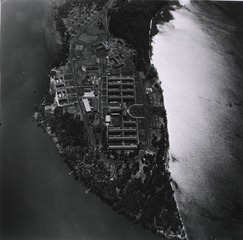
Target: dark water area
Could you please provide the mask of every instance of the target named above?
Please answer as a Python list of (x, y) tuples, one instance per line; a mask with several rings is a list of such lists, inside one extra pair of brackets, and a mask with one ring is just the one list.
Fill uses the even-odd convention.
[(2, 125), (0, 129), (0, 207), (0, 240), (36, 240), (40, 239), (51, 240), (59, 239), (102, 240), (150, 240), (163, 239), (137, 226), (133, 226), (129, 221), (114, 212), (97, 197), (93, 194), (85, 194), (85, 188), (79, 183), (74, 181), (73, 177), (68, 174), (68, 169), (61, 159), (53, 142), (49, 136), (32, 121), (32, 116), (35, 104), (39, 103), (46, 90), (47, 82), (48, 50), (45, 45), (45, 41), (41, 25), (41, 21), (46, 15), (48, 8), (47, 1), (15, 1), (11, 0), (2, 4), (1, 35), (1, 119)]

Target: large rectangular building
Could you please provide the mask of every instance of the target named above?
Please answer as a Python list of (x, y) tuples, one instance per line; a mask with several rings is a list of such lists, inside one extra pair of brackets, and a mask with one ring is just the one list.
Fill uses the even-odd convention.
[(82, 99), (85, 109), (85, 110), (87, 113), (92, 111), (91, 110), (91, 109), (88, 99), (84, 98), (86, 99)]
[(130, 145), (111, 145), (108, 147), (112, 150), (136, 150), (137, 149), (137, 145), (132, 144)]

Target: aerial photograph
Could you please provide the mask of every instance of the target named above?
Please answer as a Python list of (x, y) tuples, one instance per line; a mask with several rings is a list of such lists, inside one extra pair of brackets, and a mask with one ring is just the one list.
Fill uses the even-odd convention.
[(243, 1), (166, 0), (1, 0), (0, 74), (0, 240), (230, 240), (243, 240)]

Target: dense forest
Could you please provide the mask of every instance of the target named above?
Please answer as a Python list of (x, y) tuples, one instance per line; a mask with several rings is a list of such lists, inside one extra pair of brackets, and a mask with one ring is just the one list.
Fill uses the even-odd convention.
[[(114, 6), (109, 12), (110, 23), (109, 28), (111, 34), (115, 37), (122, 38), (129, 44), (137, 51), (138, 55), (135, 62), (137, 69), (142, 71), (146, 71), (149, 65), (150, 61), (149, 56), (151, 36), (150, 35), (150, 27), (151, 19), (155, 16), (157, 16), (158, 20), (168, 21), (172, 19), (172, 17), (169, 13), (168, 9), (170, 9), (171, 1), (157, 1), (135, 0), (131, 1), (125, 0), (121, 0), (115, 2)], [(157, 30), (155, 21), (153, 25), (152, 33), (155, 34)], [(164, 15), (163, 13), (164, 18), (160, 17), (159, 10), (163, 7)]]

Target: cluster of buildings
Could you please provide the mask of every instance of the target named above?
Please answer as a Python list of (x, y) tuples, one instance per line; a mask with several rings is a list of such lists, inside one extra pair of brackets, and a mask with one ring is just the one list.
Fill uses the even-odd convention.
[(59, 68), (61, 69), (55, 70), (52, 71), (56, 73), (55, 74), (52, 78), (51, 76), (51, 81), (54, 82), (55, 95), (55, 99), (59, 107), (63, 107), (66, 106), (71, 105), (76, 102), (77, 98), (75, 94), (73, 94), (74, 89), (73, 91), (74, 86), (69, 83), (73, 81), (73, 79), (72, 74), (67, 71), (67, 69), (63, 69)]
[(95, 44), (93, 47), (95, 48), (96, 52), (98, 52), (102, 50), (105, 50), (105, 52), (109, 52), (111, 48), (110, 48), (106, 42), (102, 42)]
[(125, 64), (119, 55), (113, 55), (113, 54), (108, 57), (108, 58), (111, 65), (114, 69), (117, 69), (121, 67), (125, 66)]
[(127, 112), (127, 109), (130, 105), (135, 103), (135, 85), (134, 78), (130, 77), (118, 76), (113, 76), (111, 77), (107, 77), (107, 89), (108, 101), (106, 107), (105, 116), (105, 120), (107, 128), (107, 135), (108, 145), (110, 150), (136, 150), (139, 142), (138, 135), (138, 128), (136, 119), (132, 118)]
[(134, 103), (135, 103), (135, 85), (134, 78), (130, 77), (119, 76), (117, 77), (111, 76), (113, 77), (107, 77), (108, 82), (107, 83), (108, 98), (109, 102), (114, 101), (118, 101), (124, 103), (129, 102), (130, 105)]
[(56, 72), (56, 76), (53, 78), (55, 82), (56, 97), (56, 101), (58, 105), (59, 106), (63, 106), (67, 104), (69, 104), (67, 93), (66, 85), (65, 84), (64, 79), (64, 75), (63, 75), (58, 72)]
[(85, 77), (82, 81), (82, 89), (83, 87), (82, 94), (82, 99), (85, 109), (86, 113), (94, 112), (98, 112), (99, 108), (99, 86), (98, 88), (99, 82), (99, 69), (98, 65), (93, 65), (87, 66), (83, 65), (82, 67), (82, 71), (85, 73)]
[[(74, 55), (72, 60), (75, 61), (74, 70), (75, 77), (71, 74), (68, 64), (62, 69), (55, 70), (55, 73), (52, 79), (55, 83), (56, 101), (58, 106), (62, 107), (69, 106), (75, 103), (81, 103), (82, 113), (83, 109), (87, 115), (87, 119), (92, 123), (87, 126), (97, 125), (102, 123), (106, 125), (106, 138), (108, 145), (108, 149), (113, 150), (123, 150), (132, 151), (138, 149), (139, 141), (139, 121), (130, 115), (128, 109), (139, 100), (139, 91), (136, 95), (136, 79), (131, 77), (134, 73), (129, 61), (123, 56), (117, 45), (121, 46), (125, 43), (121, 40), (116, 42), (110, 41), (104, 41), (88, 46), (94, 49), (91, 51), (87, 47), (84, 40), (76, 40), (76, 35), (95, 18), (99, 12), (98, 12), (95, 4), (91, 8), (85, 7), (82, 8), (78, 7), (74, 8), (64, 20), (69, 33), (71, 36), (71, 43), (75, 38), (75, 44)], [(104, 26), (102, 20), (98, 19), (97, 24), (94, 28), (102, 29)], [(103, 139), (98, 134), (98, 140)], [(96, 52), (96, 61), (93, 52)], [(130, 76), (122, 76), (121, 71), (125, 75)], [(83, 37), (85, 40), (85, 32)]]
[(71, 38), (74, 38), (80, 30), (80, 28), (82, 28), (84, 27), (93, 20), (93, 18), (99, 13), (97, 12), (99, 11), (95, 10), (96, 6), (94, 3), (90, 8), (84, 6), (81, 10), (79, 7), (74, 8), (70, 13), (68, 18), (65, 21), (65, 25), (67, 26), (69, 34), (71, 35)]
[(121, 67), (125, 66), (125, 64), (124, 62), (119, 55), (119, 54), (114, 53), (110, 46), (109, 46), (107, 42), (102, 42), (94, 45), (96, 52), (103, 50), (107, 53), (108, 53), (107, 59), (109, 60), (109, 64), (111, 65), (113, 69), (117, 69)]

